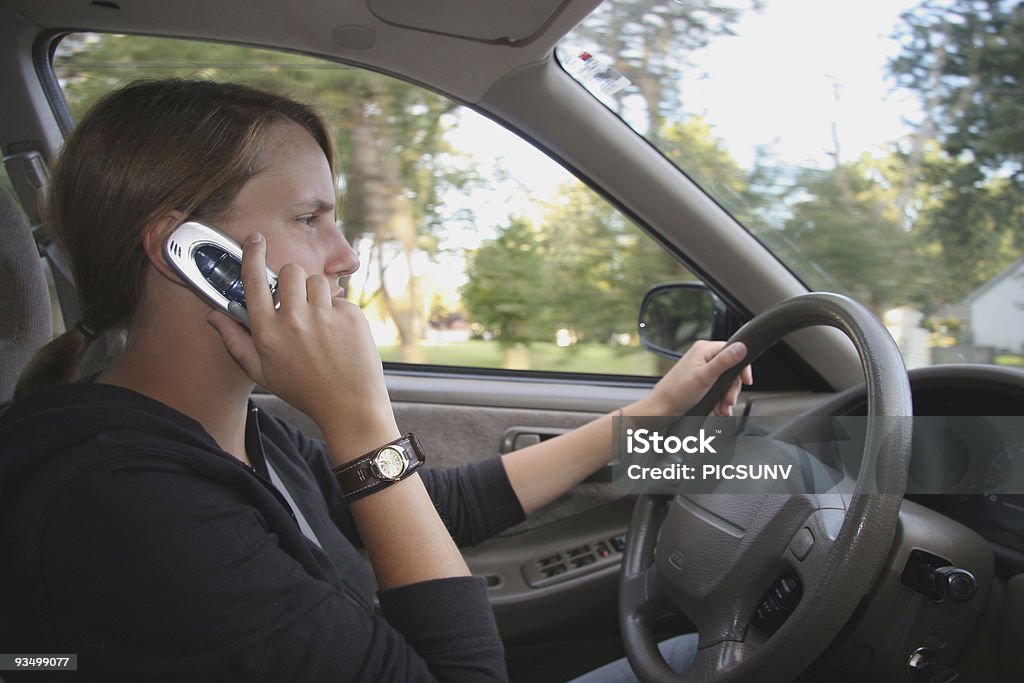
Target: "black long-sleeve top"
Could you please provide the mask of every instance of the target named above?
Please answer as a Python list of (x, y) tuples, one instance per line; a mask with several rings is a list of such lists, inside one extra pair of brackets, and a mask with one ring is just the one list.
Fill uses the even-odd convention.
[[(280, 420), (251, 408), (245, 444), (254, 465), (251, 469), (221, 450), (197, 422), (154, 400), (123, 388), (86, 382), (44, 389), (13, 405), (0, 420), (0, 652), (78, 654), (79, 673), (94, 679), (134, 680), (485, 681), (506, 679), (503, 649), (481, 579), (468, 577), (433, 580), (379, 592), (381, 615), (374, 611), (370, 578), (356, 548), (361, 543), (350, 512), (333, 476), (326, 447)], [(445, 470), (421, 469), (421, 475), (443, 520), (460, 545), (475, 543), (521, 520), (524, 514), (497, 457), (470, 466)], [(313, 532), (304, 534), (288, 501), (269, 480), (268, 460)]]

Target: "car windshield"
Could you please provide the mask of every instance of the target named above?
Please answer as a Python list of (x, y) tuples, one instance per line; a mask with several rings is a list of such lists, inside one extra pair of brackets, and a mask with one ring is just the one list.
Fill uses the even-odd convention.
[(556, 54), (564, 68), (635, 130), (663, 152), (812, 289), (841, 292), (861, 301), (882, 317), (900, 345), (910, 367), (953, 361), (1024, 365), (1024, 116), (1020, 77), (1024, 70), (1024, 2), (865, 0), (751, 0), (609, 0), (563, 40)]

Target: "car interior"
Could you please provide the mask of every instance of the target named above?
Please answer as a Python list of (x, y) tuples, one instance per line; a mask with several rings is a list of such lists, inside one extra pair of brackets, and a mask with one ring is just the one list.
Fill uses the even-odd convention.
[[(73, 276), (46, 234), (38, 203), (51, 160), (75, 122), (74, 88), (108, 89), (141, 70), (88, 50), (108, 35), (182, 41), (178, 53), (159, 53), (173, 67), (215, 79), (231, 73), (194, 67), (196, 45), (256, 48), (407, 83), (488, 123), (553, 163), (641, 236), (690, 283), (667, 292), (689, 291), (715, 311), (692, 336), (744, 339), (755, 349), (754, 385), (743, 389), (735, 415), (774, 419), (790, 427), (803, 415), (874, 418), (1019, 416), (1024, 405), (1024, 370), (1007, 364), (946, 362), (910, 367), (873, 303), (829, 294), (786, 261), (697, 170), (690, 171), (630, 127), (628, 111), (608, 103), (627, 67), (579, 76), (590, 56), (564, 42), (609, 4), (594, 0), (481, 1), (317, 0), (250, 3), (243, 0), (0, 0), (0, 139), (6, 176), (0, 186), (0, 279), (8, 289), (0, 301), (0, 405), (9, 402), (18, 374), (38, 347), (76, 321)], [(1024, 476), (1024, 441), (996, 446), (983, 465), (963, 463), (975, 478), (971, 487), (932, 491), (914, 480), (916, 466), (954, 456), (952, 447), (922, 437), (906, 421), (890, 432), (875, 432), (856, 456), (860, 472), (834, 500), (805, 494), (779, 499), (745, 495), (643, 496), (623, 492), (610, 465), (525, 522), (463, 553), (473, 573), (485, 578), (514, 681), (565, 681), (627, 653), (641, 680), (1024, 681), (1024, 490), (997, 491), (989, 470)], [(416, 432), (437, 467), (453, 466), (546, 440), (639, 399), (654, 385), (666, 362), (645, 351), (658, 371), (493, 367), (384, 355), (387, 385), (401, 429)], [(685, 678), (669, 672), (652, 651), (658, 638), (697, 630), (703, 654)], [(584, 295), (591, 310), (606, 306), (598, 297), (622, 298), (633, 321), (642, 320), (644, 282), (638, 295), (597, 288)], [(315, 435), (316, 424), (276, 396), (257, 390), (254, 401)], [(665, 0), (636, 10), (635, 22), (682, 5), (708, 12), (715, 3)], [(90, 350), (97, 365), (117, 351), (116, 339)], [(91, 82), (60, 71), (64, 64), (97, 71)], [(640, 349), (636, 322), (622, 339)], [(461, 227), (493, 238), (494, 225)], [(589, 78), (605, 91), (597, 97), (580, 84)], [(1019, 306), (1005, 311), (1007, 321), (1021, 318)], [(446, 239), (424, 231), (419, 242)], [(525, 321), (535, 313), (527, 293)], [(469, 145), (492, 145), (486, 134)], [(353, 179), (341, 192), (360, 190)]]

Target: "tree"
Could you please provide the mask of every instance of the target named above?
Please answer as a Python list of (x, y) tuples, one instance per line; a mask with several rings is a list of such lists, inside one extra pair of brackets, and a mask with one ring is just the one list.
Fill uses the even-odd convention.
[(467, 271), (469, 279), (461, 293), (472, 317), (494, 331), (505, 347), (537, 340), (553, 341), (559, 329), (568, 329), (579, 343), (608, 343), (612, 335), (636, 331), (638, 308), (644, 294), (654, 283), (693, 278), (684, 267), (653, 240), (641, 232), (610, 204), (583, 185), (575, 183), (563, 187), (535, 227), (522, 218), (512, 220), (495, 239), (486, 243), (472, 255)]
[(467, 265), (468, 282), (462, 289), (463, 301), (472, 316), (496, 334), (496, 339), (506, 354), (516, 345), (524, 345), (539, 339), (551, 340), (555, 337), (549, 325), (544, 325), (546, 308), (551, 299), (547, 266), (538, 237), (533, 227), (524, 219), (512, 219), (495, 239), (486, 242), (470, 255)]
[(743, 223), (749, 216), (757, 199), (751, 195), (749, 174), (742, 169), (730, 155), (722, 140), (715, 136), (712, 128), (701, 115), (693, 115), (680, 122), (666, 124), (660, 136), (660, 149), (695, 182), (702, 187), (711, 188), (717, 200), (724, 203), (724, 207)]
[(1024, 3), (1001, 0), (927, 0), (912, 11), (904, 14), (903, 46), (901, 54), (891, 61), (890, 67), (899, 84), (919, 92), (924, 100), (926, 117), (935, 127), (946, 151), (955, 159), (967, 153), (979, 168), (1004, 173), (1019, 186), (1024, 185), (1024, 91), (1021, 79), (1024, 74)]
[(826, 170), (805, 169), (797, 175), (791, 216), (782, 229), (785, 237), (827, 280), (815, 285), (849, 294), (871, 308), (880, 316), (892, 306), (911, 302), (920, 291), (913, 280), (921, 271), (916, 266), (918, 256), (908, 235), (885, 199), (891, 190), (875, 179), (870, 178), (863, 162)]
[[(345, 111), (332, 117), (339, 125), (347, 201), (343, 205), (343, 223), (347, 237), (351, 243), (364, 236), (371, 238), (370, 266), (376, 269), (379, 280), (378, 293), (388, 314), (398, 329), (403, 361), (423, 362), (417, 342), (423, 337), (424, 315), (419, 278), (413, 263), (417, 251), (431, 251), (434, 244), (432, 232), (441, 222), (442, 204), (439, 199), (445, 188), (464, 185), (470, 176), (447, 169), (443, 160), (454, 152), (443, 141), (444, 119), (456, 107), (453, 103), (422, 89), (372, 73), (342, 72), (353, 81), (345, 88), (351, 98)], [(399, 258), (405, 272), (404, 285), (397, 290), (390, 285), (384, 272)]]
[[(950, 295), (962, 297), (1013, 261), (1024, 243), (1024, 86), (1024, 3), (999, 0), (927, 0), (903, 17), (902, 52), (889, 63), (898, 84), (918, 92), (924, 113), (908, 154), (914, 170), (907, 182), (930, 184), (942, 200), (920, 216), (921, 232), (936, 242), (941, 259), (959, 285)], [(923, 147), (932, 138), (938, 141), (943, 156), (926, 162), (920, 158)]]
[[(558, 329), (569, 329), (579, 343), (608, 343), (613, 335), (636, 332), (639, 305), (648, 288), (661, 282), (696, 279), (679, 260), (654, 239), (644, 233), (612, 205), (584, 185), (574, 182), (564, 185), (545, 208), (537, 225), (529, 227), (524, 219), (513, 220), (496, 240), (479, 249), (471, 260), (463, 296), (471, 315), (514, 344), (534, 339), (553, 340)], [(701, 117), (692, 117), (686, 121), (668, 126), (664, 136), (669, 157), (685, 160), (687, 167), (721, 184), (740, 198), (748, 193), (745, 175)], [(529, 286), (529, 303), (507, 290)]]

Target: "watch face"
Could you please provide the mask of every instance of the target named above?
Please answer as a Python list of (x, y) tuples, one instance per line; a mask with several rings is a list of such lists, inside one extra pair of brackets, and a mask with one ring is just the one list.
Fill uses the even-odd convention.
[(379, 476), (384, 479), (393, 480), (401, 476), (407, 467), (407, 461), (403, 454), (395, 447), (390, 446), (381, 450), (374, 459), (374, 463)]

